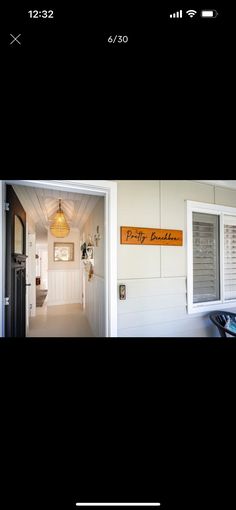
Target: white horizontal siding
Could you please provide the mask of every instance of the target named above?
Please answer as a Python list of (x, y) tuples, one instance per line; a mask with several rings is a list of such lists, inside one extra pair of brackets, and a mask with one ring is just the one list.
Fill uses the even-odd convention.
[(208, 314), (200, 314), (193, 316), (188, 315), (187, 308), (186, 278), (165, 278), (130, 280), (120, 280), (118, 284), (126, 284), (127, 298), (125, 301), (118, 301), (118, 336), (123, 337), (189, 337), (195, 337), (218, 336), (217, 330), (209, 319)]
[(118, 301), (118, 314), (127, 313), (161, 310), (167, 308), (186, 307), (186, 297), (185, 292), (178, 294), (167, 294), (147, 296), (137, 297), (132, 297), (132, 299), (129, 295), (127, 301)]
[(208, 325), (204, 324), (204, 327), (198, 319), (195, 325), (191, 323), (191, 325), (186, 323), (186, 321), (180, 323), (176, 321), (171, 324), (171, 328), (168, 328), (165, 323), (162, 328), (159, 323), (159, 325), (152, 325), (143, 327), (123, 329), (119, 330), (118, 336), (123, 337), (182, 337), (219, 337), (217, 330), (212, 323)]
[(171, 308), (163, 309), (159, 311), (158, 309), (144, 312), (124, 313), (119, 315), (119, 326), (122, 330), (122, 328), (126, 328), (130, 326), (131, 323), (135, 327), (154, 324), (159, 323), (168, 322), (185, 318), (186, 314), (186, 310), (184, 306), (179, 306), (175, 308)]
[(77, 268), (76, 270), (71, 269), (69, 270), (48, 270), (48, 306), (68, 304), (81, 303), (80, 278), (80, 272)]
[(127, 285), (127, 297), (130, 298), (135, 297), (139, 298), (142, 297), (159, 296), (168, 294), (169, 295), (186, 293), (186, 277), (179, 277), (175, 278), (171, 278), (156, 278), (148, 279), (150, 278), (128, 279), (123, 279), (118, 280), (118, 284), (123, 284)]

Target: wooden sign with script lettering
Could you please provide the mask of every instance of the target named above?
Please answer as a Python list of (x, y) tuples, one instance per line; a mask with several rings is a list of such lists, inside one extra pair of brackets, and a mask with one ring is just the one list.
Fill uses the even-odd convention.
[(148, 228), (130, 227), (124, 226), (126, 227), (121, 227), (121, 244), (144, 245), (155, 245), (178, 246), (183, 246), (183, 231), (179, 230), (172, 230), (156, 229)]

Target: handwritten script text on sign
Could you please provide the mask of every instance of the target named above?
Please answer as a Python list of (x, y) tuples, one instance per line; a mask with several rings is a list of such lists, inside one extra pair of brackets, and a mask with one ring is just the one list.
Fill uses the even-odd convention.
[(183, 246), (183, 231), (179, 230), (174, 230), (154, 229), (148, 228), (130, 227), (121, 227), (121, 244), (144, 245), (156, 245), (179, 246)]

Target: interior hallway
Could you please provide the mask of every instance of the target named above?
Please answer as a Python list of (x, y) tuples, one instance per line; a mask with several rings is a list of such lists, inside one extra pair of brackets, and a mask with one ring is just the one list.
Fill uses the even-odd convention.
[(28, 337), (92, 337), (94, 336), (91, 329), (85, 314), (80, 304), (59, 305), (55, 306), (49, 306), (49, 308), (46, 303), (41, 307), (37, 307), (36, 312), (36, 317), (31, 317), (29, 324), (29, 332)]

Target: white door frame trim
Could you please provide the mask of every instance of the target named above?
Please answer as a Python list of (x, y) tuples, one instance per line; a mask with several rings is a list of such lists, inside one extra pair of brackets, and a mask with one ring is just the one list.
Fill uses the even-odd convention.
[(105, 235), (105, 289), (106, 301), (105, 305), (106, 313), (106, 337), (117, 337), (117, 183), (105, 180), (6, 180), (0, 182), (0, 210), (2, 211), (0, 225), (0, 239), (2, 248), (0, 251), (0, 288), (2, 288), (0, 295), (0, 306), (1, 310), (0, 325), (0, 335), (4, 337), (5, 333), (4, 315), (5, 315), (4, 305), (5, 283), (5, 219), (4, 196), (5, 184), (13, 184), (36, 187), (41, 187), (88, 194), (94, 194), (100, 196), (104, 196), (105, 202), (105, 223), (104, 227)]

